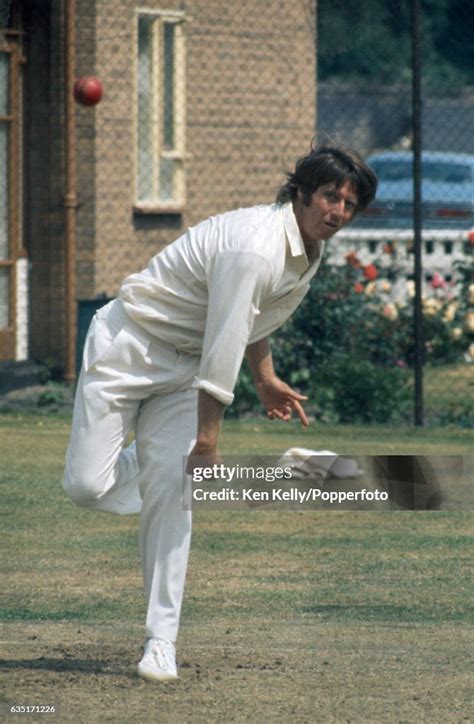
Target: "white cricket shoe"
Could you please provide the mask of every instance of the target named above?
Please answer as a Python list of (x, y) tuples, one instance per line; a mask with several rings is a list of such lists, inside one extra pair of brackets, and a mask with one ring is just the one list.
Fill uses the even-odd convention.
[(161, 681), (172, 680), (178, 678), (175, 656), (175, 645), (170, 641), (160, 637), (156, 637), (148, 639), (145, 645), (144, 655), (138, 666), (138, 674), (145, 679)]

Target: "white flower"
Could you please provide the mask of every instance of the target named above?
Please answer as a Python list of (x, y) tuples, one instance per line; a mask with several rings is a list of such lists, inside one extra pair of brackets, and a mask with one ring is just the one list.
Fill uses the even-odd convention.
[(378, 283), (378, 290), (382, 293), (387, 293), (387, 294), (391, 291), (392, 287), (391, 283), (387, 280), (381, 279)]
[(383, 315), (387, 318), (392, 321), (396, 320), (398, 317), (398, 312), (397, 308), (395, 304), (391, 302), (389, 302), (384, 305), (383, 310)]
[(463, 331), (461, 327), (456, 327), (451, 330), (451, 336), (454, 341), (456, 341), (460, 340), (463, 335)]
[(464, 356), (466, 362), (470, 363), (474, 362), (474, 343), (471, 343), (469, 347)]
[(472, 311), (468, 311), (466, 315), (465, 321), (465, 325), (464, 325), (467, 332), (474, 332), (474, 312)]
[(422, 300), (425, 313), (428, 316), (435, 316), (437, 312), (441, 309), (442, 305), (440, 300), (431, 297), (427, 299), (426, 298)]
[(444, 321), (448, 322), (452, 322), (454, 318), (459, 305), (455, 302), (451, 302), (446, 308), (443, 317)]

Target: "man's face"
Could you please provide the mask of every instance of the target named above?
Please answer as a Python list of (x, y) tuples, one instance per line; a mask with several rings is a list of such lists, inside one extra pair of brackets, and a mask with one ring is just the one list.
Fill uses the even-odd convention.
[(328, 239), (351, 221), (357, 208), (358, 199), (351, 182), (347, 181), (338, 188), (333, 182), (321, 186), (312, 194), (309, 205), (305, 205), (302, 191), (298, 190), (298, 195), (293, 204), (294, 213), (305, 245), (311, 247), (316, 241)]

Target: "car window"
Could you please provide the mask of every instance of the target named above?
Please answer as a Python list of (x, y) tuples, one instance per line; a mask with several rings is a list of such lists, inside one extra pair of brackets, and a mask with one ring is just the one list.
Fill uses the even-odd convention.
[[(468, 184), (472, 182), (472, 172), (469, 165), (456, 164), (447, 162), (425, 161), (422, 164), (422, 173), (424, 181), (429, 181), (441, 183), (460, 184)], [(392, 182), (411, 181), (412, 177), (412, 163), (409, 161), (397, 161), (388, 160), (384, 161), (373, 161), (371, 165), (381, 182)]]
[(403, 180), (411, 181), (412, 177), (412, 164), (408, 161), (372, 161), (371, 165), (378, 177), (380, 181), (405, 181)]
[(471, 172), (470, 167), (466, 165), (445, 163), (446, 162), (426, 162), (422, 164), (423, 172), (423, 176), (428, 180), (439, 182), (458, 184), (469, 183), (471, 180)]

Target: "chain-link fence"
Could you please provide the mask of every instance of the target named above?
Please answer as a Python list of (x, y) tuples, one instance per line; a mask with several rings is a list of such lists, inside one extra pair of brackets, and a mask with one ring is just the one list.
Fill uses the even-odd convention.
[[(0, 110), (4, 199), (0, 240), (1, 358), (50, 358), (71, 377), (75, 373), (74, 347), (80, 348), (91, 310), (105, 299), (115, 296), (124, 277), (145, 267), (151, 257), (202, 218), (238, 207), (272, 202), (285, 173), (310, 146), (311, 138), (337, 137), (366, 156), (380, 177), (379, 197), (369, 210), (330, 242), (328, 256), (295, 318), (275, 337), (274, 353), (278, 370), (311, 396), (314, 414), (321, 419), (409, 422), (413, 419), (414, 336), (412, 70), (412, 2), (366, 0), (355, 17), (349, 3), (299, 0), (186, 1), (84, 0), (2, 1), (0, 72), (5, 107)], [(465, 39), (471, 11), (464, 0), (447, 0), (422, 7), (422, 135), (423, 161), (422, 271), (425, 423), (471, 424), (474, 339), (472, 270), (473, 126), (472, 46)], [(254, 405), (248, 375), (243, 369), (232, 415), (246, 411)], [(73, 80), (86, 75), (99, 80), (75, 90), (80, 102), (73, 102)], [(28, 258), (28, 289), (24, 282)]]
[[(358, 292), (371, 298), (371, 305), (378, 305), (385, 319), (379, 330), (378, 350), (388, 345), (384, 363), (413, 371), (415, 351), (413, 301), (415, 295), (414, 240), (414, 140), (421, 144), (421, 261), (420, 278), (424, 421), (473, 425), (474, 299), (473, 274), (474, 126), (473, 46), (465, 31), (470, 22), (471, 11), (467, 2), (455, 1), (432, 4), (414, 2), (365, 2), (356, 19), (346, 3), (320, 0), (318, 22), (319, 38), (318, 132), (338, 135), (362, 151), (378, 174), (380, 185), (376, 201), (332, 247), (335, 262), (352, 267)], [(414, 120), (413, 72), (418, 66), (421, 110), (419, 138), (413, 138)], [(417, 24), (420, 31), (415, 45), (413, 35)]]

